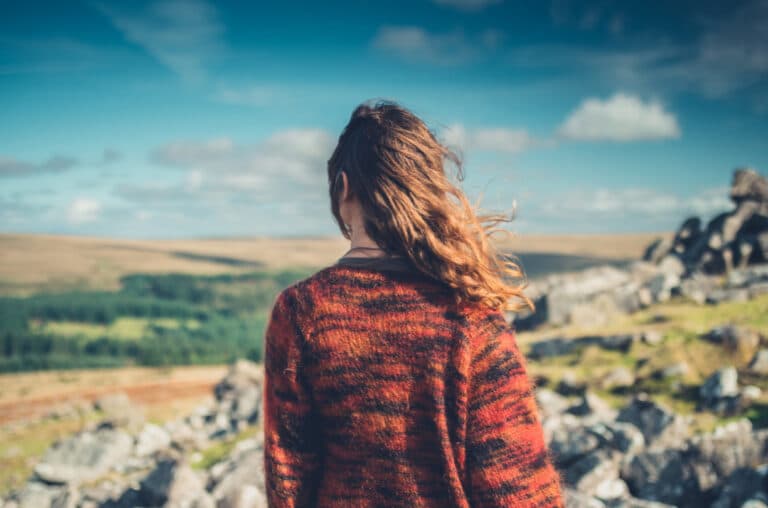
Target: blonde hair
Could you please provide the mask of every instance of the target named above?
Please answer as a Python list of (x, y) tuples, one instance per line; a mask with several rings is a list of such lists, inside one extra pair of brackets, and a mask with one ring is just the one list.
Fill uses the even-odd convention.
[(379, 101), (373, 106), (363, 103), (354, 110), (328, 163), (328, 179), (332, 213), (345, 238), (350, 238), (339, 212), (340, 170), (346, 172), (351, 194), (359, 200), (364, 214), (364, 224), (367, 235), (389, 254), (405, 256), (422, 272), (453, 288), (457, 304), (477, 303), (502, 311), (518, 311), (525, 307), (535, 310), (534, 303), (522, 292), (526, 286), (525, 275), (519, 263), (498, 253), (489, 240), (493, 233), (504, 231), (497, 226), (513, 218), (500, 213), (480, 214), (474, 209), (461, 189), (452, 183), (445, 172), (444, 161), (452, 162), (458, 168), (458, 179), (463, 181), (463, 170), (460, 156), (438, 141), (422, 120), (405, 108), (391, 101)]

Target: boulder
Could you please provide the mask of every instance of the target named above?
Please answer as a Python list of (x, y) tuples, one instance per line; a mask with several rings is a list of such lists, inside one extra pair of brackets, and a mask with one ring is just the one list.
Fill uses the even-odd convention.
[(617, 367), (610, 370), (600, 381), (601, 385), (604, 389), (619, 388), (626, 388), (634, 385), (636, 380), (634, 373), (629, 369), (625, 367)]
[(135, 432), (142, 428), (144, 421), (143, 411), (138, 406), (134, 405), (125, 393), (119, 392), (100, 396), (94, 403), (94, 408), (102, 412), (103, 416), (105, 422), (114, 427), (121, 427), (125, 429), (129, 432)]
[(585, 426), (574, 427), (576, 428), (561, 427), (553, 432), (549, 447), (553, 455), (555, 462), (559, 468), (564, 468), (597, 449), (600, 443), (599, 437), (592, 432)]
[(620, 410), (616, 419), (620, 422), (627, 422), (638, 428), (643, 435), (647, 445), (652, 447), (679, 446), (689, 434), (688, 420), (663, 406), (652, 401), (644, 394), (637, 394), (629, 404)]
[(748, 368), (750, 372), (761, 375), (768, 375), (768, 349), (761, 349), (756, 352), (749, 364)]
[(139, 498), (144, 506), (157, 506), (203, 508), (212, 508), (216, 506), (210, 495), (206, 492), (202, 479), (187, 465), (183, 462), (170, 459), (166, 459), (159, 462), (154, 470), (141, 481), (139, 492)]
[(46, 482), (56, 484), (79, 483), (92, 481), (106, 474), (110, 469), (126, 460), (133, 450), (133, 439), (125, 432), (118, 429), (102, 428), (92, 432), (83, 432), (59, 442), (52, 446), (45, 454), (34, 470), (35, 475)]
[(603, 450), (597, 450), (580, 458), (570, 465), (564, 472), (564, 476), (566, 483), (582, 493), (592, 496), (596, 496), (598, 491), (607, 492), (614, 492), (614, 485), (609, 485), (619, 479), (618, 455), (614, 452)]
[[(238, 360), (231, 365), (228, 373), (224, 379), (215, 386), (214, 392), (220, 408), (230, 416), (236, 422), (254, 423), (259, 417), (259, 413), (261, 406), (261, 383), (263, 379), (263, 368), (257, 364), (244, 360)], [(221, 429), (226, 427), (220, 425)]]
[(714, 508), (721, 508), (740, 507), (750, 500), (758, 501), (758, 497), (762, 494), (767, 486), (765, 472), (752, 468), (737, 468), (726, 479), (718, 497), (711, 506)]
[(566, 508), (605, 508), (606, 504), (592, 496), (588, 495), (566, 486), (563, 490), (563, 496)]
[(545, 388), (538, 388), (535, 395), (540, 414), (542, 418), (547, 418), (563, 412), (571, 405), (568, 399), (553, 391)]
[(763, 215), (768, 215), (768, 180), (752, 168), (737, 168), (733, 174), (730, 192), (730, 197), (733, 202), (738, 205), (746, 201), (753, 201), (761, 204), (762, 207), (760, 211)]
[(740, 397), (738, 382), (738, 374), (734, 367), (730, 366), (719, 369), (709, 376), (702, 385), (699, 390), (699, 409), (706, 409), (723, 414), (735, 414), (741, 409), (742, 401)]
[(695, 506), (701, 506), (696, 504), (702, 497), (702, 492), (694, 476), (688, 467), (684, 452), (680, 449), (669, 448), (665, 449), (646, 450), (636, 455), (623, 467), (622, 475), (634, 496), (653, 501), (657, 501), (674, 505), (681, 505), (683, 500)]
[(164, 428), (150, 423), (145, 425), (142, 430), (136, 438), (135, 454), (140, 457), (144, 457), (149, 456), (159, 451), (167, 449), (171, 443), (171, 439), (170, 435)]
[(616, 415), (616, 411), (607, 403), (594, 393), (587, 391), (580, 398), (579, 402), (567, 409), (568, 413), (581, 417), (590, 421), (604, 421), (613, 420)]
[(755, 331), (746, 327), (730, 324), (713, 328), (705, 336), (710, 340), (722, 344), (724, 348), (736, 353), (746, 358), (750, 358), (754, 355), (758, 348), (760, 343), (760, 335)]
[[(768, 450), (766, 446), (768, 439), (768, 433), (762, 431), (754, 432), (750, 421), (746, 419), (740, 419), (719, 427), (710, 433), (695, 436), (689, 440), (687, 458), (689, 463), (698, 469), (700, 478), (708, 478), (708, 481), (699, 480), (700, 485), (706, 489), (713, 487), (717, 481), (726, 478), (739, 468), (749, 467), (754, 468), (765, 462)], [(700, 474), (703, 470), (707, 474)]]
[(664, 337), (663, 332), (656, 330), (644, 330), (641, 335), (641, 340), (645, 343), (649, 345), (654, 346), (659, 344), (663, 341)]
[(211, 492), (219, 507), (266, 506), (263, 461), (263, 449), (259, 446), (242, 453), (227, 465), (226, 471), (221, 474), (220, 478), (213, 486)]

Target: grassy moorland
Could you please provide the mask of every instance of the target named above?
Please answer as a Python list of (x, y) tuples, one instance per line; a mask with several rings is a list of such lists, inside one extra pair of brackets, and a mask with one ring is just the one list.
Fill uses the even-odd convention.
[[(573, 338), (582, 336), (639, 333), (651, 330), (661, 333), (663, 338), (659, 344), (651, 345), (635, 340), (628, 352), (606, 350), (592, 344), (567, 355), (529, 361), (529, 373), (538, 380), (538, 385), (554, 389), (567, 372), (617, 408), (626, 404), (634, 391), (644, 391), (676, 411), (693, 417), (694, 429), (707, 430), (727, 419), (710, 412), (696, 412), (699, 387), (707, 377), (720, 368), (733, 365), (740, 373), (740, 385), (755, 385), (762, 389), (763, 396), (745, 414), (757, 426), (768, 427), (768, 380), (763, 376), (752, 375), (745, 369), (755, 352), (728, 348), (708, 340), (707, 333), (715, 327), (727, 324), (737, 325), (753, 330), (768, 339), (768, 295), (762, 295), (748, 302), (723, 302), (716, 305), (702, 305), (679, 297), (661, 304), (657, 304), (632, 314), (613, 318), (610, 322), (596, 328), (563, 327), (555, 329), (540, 329), (533, 332), (520, 332), (518, 338), (525, 353), (529, 350), (531, 343), (551, 337)], [(634, 374), (636, 381), (630, 390), (620, 387), (608, 387), (603, 383), (610, 372), (623, 366)], [(681, 375), (660, 377), (658, 373), (663, 369), (673, 365), (686, 365)]]
[[(159, 422), (187, 413), (208, 396), (224, 372), (223, 364), (238, 356), (260, 360), (263, 331), (271, 303), (280, 288), (334, 262), (349, 246), (344, 238), (273, 238), (153, 241), (35, 235), (0, 235), (0, 369), (8, 373), (0, 375), (0, 493), (21, 484), (39, 456), (53, 441), (81, 429), (100, 417), (89, 403), (102, 394), (122, 391), (143, 408), (148, 419)], [(576, 269), (596, 263), (617, 262), (636, 258), (656, 234), (637, 235), (574, 235), (514, 237), (498, 240), (499, 248), (519, 254), (530, 276), (553, 271)], [(236, 442), (228, 441), (204, 453), (197, 464), (200, 468), (226, 454)]]
[[(25, 295), (42, 292), (97, 290), (119, 290), (122, 276), (137, 273), (153, 274), (180, 273), (196, 275), (239, 274), (258, 270), (313, 269), (331, 264), (347, 250), (348, 242), (341, 237), (295, 238), (244, 238), (177, 240), (127, 240), (103, 238), (16, 234), (0, 234), (0, 295)], [(587, 259), (615, 261), (638, 258), (646, 245), (655, 238), (669, 233), (602, 235), (493, 235), (499, 248), (521, 255), (528, 265), (539, 264), (539, 254), (546, 258), (548, 266), (535, 270), (539, 272), (560, 268), (571, 259)]]

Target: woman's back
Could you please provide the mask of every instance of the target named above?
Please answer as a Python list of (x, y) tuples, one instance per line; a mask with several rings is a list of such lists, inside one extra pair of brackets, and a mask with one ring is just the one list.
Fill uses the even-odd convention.
[(394, 506), (413, 507), (562, 506), (558, 479), (547, 454), (529, 380), (512, 331), (501, 312), (478, 306), (459, 313), (448, 287), (418, 271), (406, 259), (353, 259), (346, 258), (281, 292), (275, 304), (266, 335), (265, 438), (265, 463), (270, 506)]

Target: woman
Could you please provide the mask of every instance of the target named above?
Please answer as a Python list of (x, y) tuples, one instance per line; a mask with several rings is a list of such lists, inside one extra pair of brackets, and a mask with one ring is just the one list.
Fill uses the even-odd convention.
[(265, 336), (265, 476), (270, 507), (462, 507), (563, 506), (558, 478), (546, 449), (525, 362), (503, 311), (533, 305), (511, 281), (523, 275), (517, 266), (495, 254), (487, 238), (503, 217), (476, 215), (461, 191), (445, 176), (444, 161), (456, 163), (462, 180), (460, 162), (413, 113), (389, 101), (360, 106), (353, 113), (328, 164), (331, 211), (351, 247), (337, 262), (282, 291), (275, 302)]

